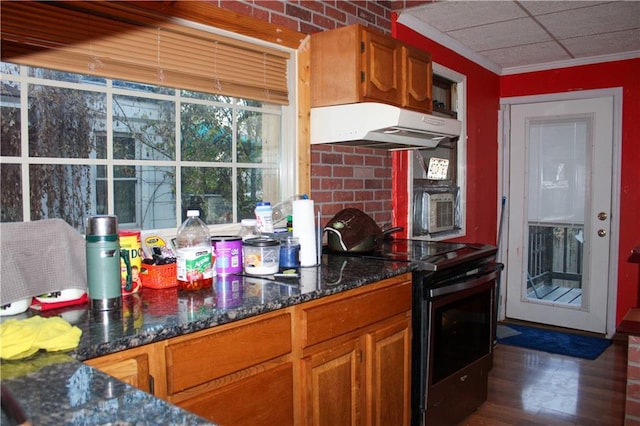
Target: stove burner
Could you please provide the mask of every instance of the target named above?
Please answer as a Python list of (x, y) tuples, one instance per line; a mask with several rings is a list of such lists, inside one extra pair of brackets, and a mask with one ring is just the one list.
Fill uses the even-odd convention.
[(400, 262), (413, 262), (420, 271), (436, 271), (476, 259), (480, 259), (494, 256), (496, 252), (496, 247), (488, 245), (463, 243), (435, 242), (431, 241), (408, 239), (386, 239), (379, 250), (369, 253), (355, 253), (345, 252), (337, 254)]

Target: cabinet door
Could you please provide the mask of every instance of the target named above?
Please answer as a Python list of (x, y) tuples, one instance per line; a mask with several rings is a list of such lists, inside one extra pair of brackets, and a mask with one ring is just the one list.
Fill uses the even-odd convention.
[(367, 420), (365, 424), (382, 426), (389, 425), (410, 425), (411, 376), (411, 319), (409, 313), (406, 316), (388, 324), (382, 325), (380, 329), (366, 335), (367, 345), (366, 355), (367, 375), (367, 385), (370, 389), (371, 401), (366, 405), (367, 411)]
[(303, 394), (303, 405), (306, 410), (306, 419), (305, 424), (317, 426), (356, 425), (360, 423), (360, 408), (363, 404), (361, 400), (363, 396), (361, 390), (362, 373), (361, 362), (362, 354), (361, 350), (360, 339), (346, 341), (302, 359), (304, 381)]
[(261, 372), (255, 375), (177, 403), (180, 407), (208, 419), (217, 424), (228, 426), (243, 426), (247, 425), (256, 426), (268, 426), (275, 425), (282, 426), (293, 425), (293, 368), (291, 363), (286, 363), (275, 368)]
[(153, 393), (153, 380), (149, 368), (150, 363), (148, 351), (149, 347), (144, 347), (124, 351), (88, 360), (85, 363), (128, 384), (146, 392)]
[(402, 96), (402, 106), (423, 111), (427, 113), (432, 113), (432, 70), (431, 55), (418, 49), (414, 49), (407, 46), (402, 46), (402, 63), (404, 68), (402, 72), (402, 76), (405, 80), (402, 85), (404, 89)]
[(401, 79), (402, 68), (401, 63), (401, 45), (393, 38), (380, 34), (363, 30), (363, 54), (365, 58), (363, 62), (365, 68), (361, 81), (363, 85), (362, 93), (365, 100), (374, 101), (380, 101), (396, 105), (400, 105), (402, 100)]

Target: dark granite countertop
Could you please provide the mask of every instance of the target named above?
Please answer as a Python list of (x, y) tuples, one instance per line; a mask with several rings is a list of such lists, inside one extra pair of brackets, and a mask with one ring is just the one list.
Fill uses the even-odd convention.
[[(96, 314), (88, 309), (88, 304), (41, 312), (30, 311), (9, 318), (22, 319), (34, 315), (62, 317), (83, 331), (78, 348), (67, 353), (40, 353), (21, 361), (3, 361), (0, 367), (3, 388), (12, 394), (33, 424), (42, 425), (131, 424), (142, 425), (163, 424), (188, 425), (211, 424), (198, 417), (126, 384), (82, 363), (85, 360), (236, 321), (352, 289), (411, 271), (411, 264), (381, 261), (347, 256), (325, 254), (319, 267), (301, 268), (299, 278), (274, 280), (265, 277), (234, 275), (216, 277), (214, 288), (195, 292), (185, 292), (172, 288), (160, 290), (143, 288), (141, 293), (124, 297), (122, 310)], [(12, 424), (2, 411), (1, 425)]]

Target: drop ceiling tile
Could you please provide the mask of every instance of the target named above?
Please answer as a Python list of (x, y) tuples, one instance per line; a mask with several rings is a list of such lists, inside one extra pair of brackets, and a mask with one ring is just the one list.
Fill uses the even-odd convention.
[(585, 7), (589, 7), (605, 3), (606, 2), (586, 1), (557, 1), (521, 1), (520, 4), (530, 13), (535, 16), (540, 15), (581, 8)]
[(567, 53), (556, 43), (551, 42), (537, 43), (533, 45), (521, 46), (499, 49), (483, 52), (482, 55), (495, 63), (499, 64), (503, 67), (513, 67), (522, 66), (559, 61), (571, 59)]
[(526, 14), (512, 1), (440, 1), (418, 6), (407, 11), (425, 23), (443, 32), (493, 23), (526, 17)]
[(596, 35), (578, 38), (574, 38), (561, 41), (564, 46), (577, 58), (596, 56), (633, 51), (640, 51), (640, 29), (634, 29), (621, 32)]
[(634, 1), (627, 1), (623, 2), (616, 2), (540, 16), (536, 18), (557, 38), (562, 39), (580, 36), (598, 34), (627, 29), (640, 28), (640, 2)]
[(531, 19), (518, 19), (514, 20), (453, 31), (446, 33), (451, 37), (457, 40), (463, 44), (478, 52), (488, 50), (520, 45), (526, 45), (551, 40), (551, 37)]

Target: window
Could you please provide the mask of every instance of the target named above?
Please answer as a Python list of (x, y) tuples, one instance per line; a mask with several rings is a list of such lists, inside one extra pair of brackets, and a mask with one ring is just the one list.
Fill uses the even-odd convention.
[[(86, 217), (97, 214), (116, 214), (121, 228), (149, 230), (175, 228), (185, 219), (187, 208), (200, 208), (202, 217), (209, 225), (228, 225), (252, 216), (255, 203), (263, 199), (276, 202), (295, 193), (297, 172), (294, 105), (289, 105), (291, 86), (286, 76), (295, 67), (289, 53), (243, 39), (219, 35), (215, 29), (162, 19), (157, 21), (151, 15), (132, 12), (126, 4), (93, 1), (85, 4), (13, 2), (2, 6), (2, 53), (0, 90), (1, 140), (0, 165), (1, 190), (0, 218), (2, 222), (63, 218), (82, 233)], [(33, 32), (34, 20), (39, 22), (37, 37)], [(82, 40), (73, 39), (75, 33), (84, 35)]]
[[(208, 224), (227, 224), (252, 215), (256, 200), (280, 198), (278, 191), (265, 191), (265, 187), (279, 188), (282, 129), (282, 107), (264, 102), (178, 90), (2, 63), (2, 166), (2, 221), (14, 221), (62, 218), (81, 231), (85, 217), (96, 214), (117, 214), (121, 227), (143, 229), (173, 228), (185, 218), (187, 208), (198, 208)], [(23, 188), (28, 196), (11, 194), (13, 188)], [(26, 126), (20, 125), (23, 117), (27, 119)]]
[[(433, 62), (433, 92), (434, 104), (433, 115), (457, 119), (463, 123), (461, 136), (455, 144), (447, 145), (441, 144), (435, 148), (416, 150), (410, 154), (412, 158), (409, 175), (410, 212), (409, 221), (410, 237), (417, 239), (434, 240), (435, 241), (465, 236), (466, 208), (466, 142), (465, 130), (466, 104), (466, 76)], [(420, 201), (427, 200), (426, 193), (433, 193), (454, 194), (454, 225), (453, 229), (428, 233), (426, 224), (421, 223), (425, 206)], [(428, 179), (428, 173), (429, 165), (432, 160), (436, 162), (446, 160), (447, 166), (446, 177), (438, 180)]]

